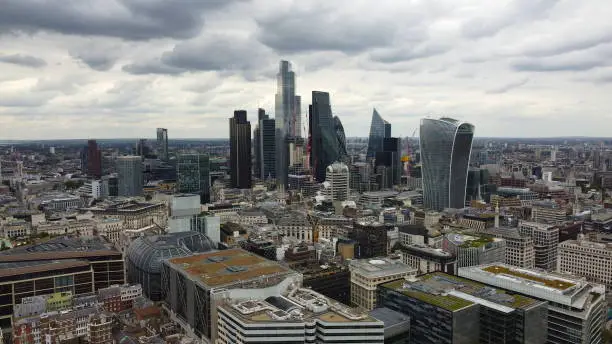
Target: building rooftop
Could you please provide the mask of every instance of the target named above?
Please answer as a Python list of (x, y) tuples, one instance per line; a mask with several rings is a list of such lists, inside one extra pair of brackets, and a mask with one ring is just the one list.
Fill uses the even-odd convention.
[(64, 237), (58, 237), (43, 243), (37, 244), (20, 246), (6, 251), (0, 252), (0, 262), (28, 261), (66, 259), (75, 258), (83, 258), (94, 257), (104, 255), (120, 255), (121, 253), (114, 248), (110, 243), (100, 238), (86, 238)]
[(397, 291), (414, 298), (441, 308), (451, 311), (456, 311), (472, 305), (477, 304), (505, 313), (509, 313), (518, 308), (522, 309), (530, 307), (540, 301), (524, 296), (516, 294), (510, 294), (502, 290), (493, 288), (467, 279), (439, 272), (435, 272), (421, 276), (418, 280), (413, 281), (399, 280), (393, 281), (382, 285), (382, 287)]
[(495, 263), (476, 266), (465, 267), (459, 268), (458, 272), (459, 276), (487, 284), (528, 295), (533, 297), (550, 301), (569, 306), (578, 309), (582, 309), (588, 303), (589, 297), (593, 293), (603, 295), (605, 291), (605, 287), (594, 283), (589, 283), (583, 278), (579, 278), (575, 276), (548, 272), (538, 269), (530, 269), (522, 268), (500, 263)]
[(355, 271), (369, 278), (373, 278), (381, 276), (386, 276), (401, 273), (411, 273), (416, 274), (416, 269), (398, 260), (394, 260), (387, 258), (376, 258), (372, 259), (352, 260), (350, 263), (351, 271)]
[(491, 243), (494, 242), (502, 241), (503, 239), (493, 237), (488, 235), (474, 234), (469, 235), (454, 233), (450, 233), (445, 236), (449, 241), (458, 246), (465, 248), (479, 248)]
[(411, 244), (413, 245), (402, 246), (402, 250), (411, 253), (415, 253), (413, 252), (419, 253), (423, 255), (440, 258), (451, 258), (454, 256), (449, 252), (442, 250), (444, 249), (436, 248), (420, 244)]
[(37, 273), (51, 271), (55, 271), (63, 269), (78, 268), (76, 267), (85, 268), (89, 267), (89, 263), (81, 260), (64, 260), (58, 261), (54, 260), (52, 261), (28, 261), (4, 263), (0, 263), (0, 277), (19, 276), (19, 275)]
[(483, 267), (482, 270), (496, 275), (505, 275), (519, 278), (524, 280), (528, 280), (552, 288), (559, 290), (565, 290), (569, 288), (574, 286), (575, 284), (570, 281), (561, 279), (554, 278), (553, 276), (547, 276), (539, 274), (533, 273), (532, 271), (517, 269), (512, 268), (501, 265), (492, 265), (487, 267)]
[(264, 300), (254, 300), (242, 301), (229, 305), (221, 306), (227, 311), (243, 319), (244, 321), (253, 323), (264, 322), (286, 322), (290, 323), (295, 322), (303, 322), (309, 320), (316, 320), (331, 323), (360, 322), (378, 322), (379, 320), (373, 318), (367, 314), (355, 309), (349, 307), (326, 297), (310, 289), (302, 288), (292, 290), (287, 296), (273, 296), (269, 297)]
[(208, 287), (217, 287), (232, 284), (241, 281), (247, 281), (265, 276), (290, 273), (291, 270), (273, 261), (271, 261), (247, 251), (240, 249), (231, 249), (185, 257), (168, 259), (167, 263), (175, 267), (187, 275), (194, 280), (199, 282)]

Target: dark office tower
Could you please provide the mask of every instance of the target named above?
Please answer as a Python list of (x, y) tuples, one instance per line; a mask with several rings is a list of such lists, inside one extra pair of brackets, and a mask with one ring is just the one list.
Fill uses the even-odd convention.
[(167, 129), (163, 128), (157, 128), (157, 147), (158, 155), (161, 160), (166, 161), (169, 159), (168, 150), (168, 133)]
[(399, 138), (388, 137), (383, 139), (382, 151), (376, 153), (375, 158), (376, 167), (385, 166), (384, 173), (386, 174), (383, 179), (385, 181), (384, 185), (379, 186), (382, 188), (389, 188), (395, 185), (399, 185), (401, 181), (402, 168), (401, 157), (401, 139)]
[(141, 196), (143, 193), (143, 179), (142, 158), (139, 156), (122, 156), (117, 158), (118, 186), (118, 196)]
[(391, 136), (391, 124), (382, 119), (382, 118), (375, 108), (373, 112), (368, 143), (367, 158), (374, 158), (377, 152), (381, 152), (383, 144), (383, 138)]
[(258, 123), (254, 132), (254, 146), (255, 158), (254, 175), (262, 180), (275, 177), (275, 119), (270, 119), (263, 109), (259, 109), (258, 116)]
[(147, 140), (145, 139), (140, 139), (137, 141), (136, 148), (136, 155), (138, 155), (142, 157), (144, 157), (150, 154), (150, 149), (148, 145), (147, 144)]
[(343, 159), (346, 155), (346, 141), (342, 125), (339, 119), (333, 117), (330, 102), (329, 92), (312, 91), (312, 105), (309, 106), (309, 118), (310, 162), (315, 179), (320, 182), (325, 181), (326, 172), (326, 168), (333, 163)]
[(474, 127), (471, 123), (462, 122), (449, 118), (439, 119), (422, 119), (420, 127), (420, 144), (422, 164), (423, 184), (423, 199), (425, 208), (441, 211), (445, 208), (464, 208), (466, 196), (466, 186), (470, 155), (474, 133)]
[(247, 112), (244, 110), (235, 110), (234, 117), (230, 118), (230, 165), (231, 187), (241, 189), (251, 189), (251, 167), (252, 163), (251, 156), (251, 126), (249, 121), (247, 121)]
[(102, 174), (101, 161), (101, 152), (98, 147), (96, 140), (88, 140), (87, 151), (87, 174), (93, 177), (100, 178)]
[(211, 163), (208, 155), (200, 154), (182, 154), (177, 156), (177, 190), (182, 193), (200, 194), (200, 202), (203, 204), (210, 202), (210, 173)]
[(289, 162), (289, 143), (291, 139), (301, 134), (301, 122), (300, 118), (301, 114), (301, 98), (295, 94), (295, 75), (291, 68), (291, 64), (287, 61), (281, 61), (279, 73), (277, 75), (277, 92), (275, 96), (275, 148), (276, 152), (275, 165), (277, 185), (279, 189), (284, 192), (287, 186), (287, 182)]

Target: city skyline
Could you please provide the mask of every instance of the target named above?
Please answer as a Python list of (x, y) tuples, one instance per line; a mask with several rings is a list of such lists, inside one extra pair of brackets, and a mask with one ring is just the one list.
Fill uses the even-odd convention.
[[(611, 106), (607, 100), (612, 72), (608, 66), (611, 31), (607, 23), (611, 10), (597, 2), (509, 1), (492, 3), (470, 0), (457, 1), (409, 2), (390, 7), (391, 2), (348, 4), (343, 2), (325, 3), (272, 2), (267, 0), (215, 2), (177, 8), (164, 2), (116, 7), (128, 1), (98, 2), (89, 9), (58, 6), (52, 1), (37, 7), (28, 2), (11, 0), (5, 3), (0, 41), (4, 48), (0, 58), (0, 119), (7, 130), (0, 130), (0, 140), (27, 139), (149, 137), (151, 128), (166, 127), (174, 138), (220, 138), (220, 119), (229, 117), (234, 108), (274, 111), (275, 70), (280, 59), (290, 60), (295, 67), (300, 95), (321, 89), (334, 98), (334, 115), (340, 115), (348, 137), (367, 137), (367, 120), (374, 106), (393, 124), (396, 136), (409, 136), (421, 117), (447, 115), (478, 124), (480, 135), (495, 137), (606, 136), (605, 128), (597, 124), (609, 118)], [(309, 104), (301, 102), (302, 123)], [(580, 18), (588, 18), (588, 31)], [(213, 56), (202, 53), (211, 50), (219, 52)], [(368, 19), (356, 13), (369, 13)], [(320, 8), (325, 15), (315, 15)]]

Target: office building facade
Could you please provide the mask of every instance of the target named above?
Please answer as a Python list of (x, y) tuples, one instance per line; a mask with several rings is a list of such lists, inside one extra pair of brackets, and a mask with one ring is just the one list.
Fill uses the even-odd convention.
[(251, 126), (249, 121), (247, 121), (247, 112), (244, 110), (236, 110), (233, 117), (229, 119), (230, 133), (230, 167), (231, 187), (239, 189), (250, 189), (251, 187), (252, 163), (251, 150)]
[(557, 262), (559, 238), (559, 228), (549, 225), (532, 222), (520, 221), (518, 227), (520, 236), (532, 238), (534, 246), (535, 258), (535, 267), (549, 271), (554, 271), (557, 267)]
[(262, 180), (270, 178), (275, 178), (276, 173), (275, 168), (275, 119), (270, 119), (263, 109), (259, 109), (258, 116), (258, 123), (254, 133), (254, 146), (255, 158), (254, 175), (258, 178)]
[(349, 191), (349, 178), (350, 176), (348, 167), (344, 163), (336, 162), (326, 167), (326, 179), (324, 183), (325, 191), (328, 198), (333, 201), (345, 201), (348, 199)]
[(608, 289), (612, 288), (612, 244), (589, 241), (580, 236), (578, 240), (569, 240), (559, 243), (558, 271), (565, 273), (570, 273), (577, 276), (585, 277), (588, 281), (605, 285)]
[(177, 190), (181, 193), (190, 193), (200, 195), (200, 202), (203, 204), (210, 202), (210, 159), (208, 155), (202, 154), (182, 154), (177, 157)]
[(379, 305), (377, 289), (379, 285), (395, 280), (410, 278), (416, 276), (416, 269), (399, 261), (381, 257), (375, 259), (351, 260), (350, 264), (351, 284), (350, 288), (351, 294), (351, 305), (359, 307), (371, 311)]
[(291, 69), (291, 64), (287, 61), (281, 61), (277, 78), (277, 92), (275, 96), (275, 139), (276, 161), (275, 165), (277, 185), (280, 191), (284, 191), (287, 186), (287, 180), (289, 164), (289, 140), (296, 137), (301, 137), (301, 98), (295, 94), (295, 74)]
[(143, 173), (142, 158), (139, 156), (122, 156), (117, 158), (118, 184), (118, 192), (119, 196), (141, 196), (143, 193)]
[(421, 119), (420, 132), (420, 140), (423, 180), (423, 201), (426, 208), (440, 211), (446, 208), (455, 208), (460, 209), (465, 207), (467, 177), (473, 137), (474, 133), (474, 125), (449, 118), (433, 119)]
[(168, 161), (169, 159), (168, 142), (168, 130), (165, 128), (157, 128), (157, 142), (156, 140), (157, 146), (158, 158), (162, 160), (163, 161)]

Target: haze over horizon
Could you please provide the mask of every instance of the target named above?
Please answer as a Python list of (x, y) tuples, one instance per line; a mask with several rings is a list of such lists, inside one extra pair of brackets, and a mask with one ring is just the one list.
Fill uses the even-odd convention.
[(14, 140), (154, 137), (156, 127), (168, 128), (170, 138), (226, 138), (229, 118), (235, 109), (246, 109), (253, 124), (258, 106), (273, 114), (278, 63), (281, 58), (292, 62), (297, 75), (297, 94), (302, 95), (302, 114), (306, 114), (312, 90), (330, 91), (333, 110), (341, 119), (348, 137), (367, 137), (373, 106), (393, 125), (393, 136), (410, 136), (418, 127), (420, 117), (449, 115), (475, 124), (477, 137), (609, 137), (609, 126), (601, 125), (612, 118), (612, 68), (609, 63), (612, 57), (612, 7), (602, 0), (507, 0), (492, 2), (477, 0), (347, 1), (300, 1), (244, 0), (182, 1), (179, 7), (172, 1), (97, 0), (65, 6), (62, 0), (45, 1), (4, 0), (0, 18), (0, 141)]

